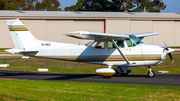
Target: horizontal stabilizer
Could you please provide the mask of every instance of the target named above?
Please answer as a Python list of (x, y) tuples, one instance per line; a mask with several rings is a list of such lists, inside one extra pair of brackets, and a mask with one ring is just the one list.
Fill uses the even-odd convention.
[(180, 51), (180, 49), (173, 49), (176, 51)]
[(16, 49), (12, 48), (14, 49), (8, 49), (4, 51), (6, 51), (14, 54), (17, 53), (38, 53), (40, 51), (36, 50), (26, 50)]

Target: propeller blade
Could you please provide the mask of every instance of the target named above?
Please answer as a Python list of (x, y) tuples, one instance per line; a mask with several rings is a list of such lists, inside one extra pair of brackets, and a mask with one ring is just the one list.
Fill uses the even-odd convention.
[(165, 48), (168, 52), (169, 48), (164, 40), (165, 47), (167, 48)]
[(169, 56), (171, 60), (171, 61), (173, 65), (173, 58), (171, 54), (171, 52), (175, 51), (174, 50), (169, 48), (164, 40), (164, 43), (166, 47), (165, 49), (166, 49)]
[(165, 41), (164, 42), (164, 43), (166, 47), (167, 49), (168, 47)]
[(168, 53), (169, 56), (171, 60), (171, 61), (173, 65), (173, 58), (171, 54), (172, 53)]

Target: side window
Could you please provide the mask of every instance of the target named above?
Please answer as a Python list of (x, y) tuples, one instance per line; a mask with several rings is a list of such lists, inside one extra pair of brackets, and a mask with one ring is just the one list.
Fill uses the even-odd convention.
[(128, 47), (132, 47), (133, 46), (131, 40), (130, 39), (126, 39), (126, 42)]
[(91, 46), (92, 48), (103, 49), (105, 48), (105, 42), (94, 42)]
[(124, 48), (124, 41), (122, 40), (118, 41), (117, 40), (117, 44), (119, 48)]
[(126, 39), (127, 46), (130, 47), (136, 46), (136, 44), (130, 39)]
[[(124, 41), (122, 40), (118, 41), (115, 41), (115, 42), (118, 46), (120, 48), (124, 48)], [(108, 41), (108, 48), (115, 48), (115, 47), (111, 41)]]
[(108, 41), (108, 48), (115, 48), (115, 47), (111, 41)]

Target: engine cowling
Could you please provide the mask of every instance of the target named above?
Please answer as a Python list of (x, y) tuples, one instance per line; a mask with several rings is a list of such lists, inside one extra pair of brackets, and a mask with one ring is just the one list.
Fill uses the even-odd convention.
[(101, 68), (103, 69), (98, 69), (96, 70), (96, 74), (99, 75), (107, 77), (113, 76), (115, 73), (116, 72), (112, 69), (106, 68)]

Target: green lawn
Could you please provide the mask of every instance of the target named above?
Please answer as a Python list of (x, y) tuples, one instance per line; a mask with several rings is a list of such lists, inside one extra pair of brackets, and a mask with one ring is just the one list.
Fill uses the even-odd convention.
[[(101, 101), (128, 100), (139, 101), (137, 100), (146, 101), (148, 100), (153, 101), (164, 101), (162, 100), (169, 101), (180, 101), (180, 86), (176, 87), (168, 86), (160, 86), (144, 85), (122, 84), (99, 83), (90, 83), (68, 82), (63, 82), (43, 81), (39, 81), (17, 80), (10, 80), (0, 79), (0, 100), (9, 101), (29, 101), (27, 100), (56, 101), (68, 100), (72, 101), (75, 100), (77, 101), (82, 100)], [(90, 64), (74, 62), (48, 59), (37, 58), (23, 59), (19, 58), (17, 59), (0, 59), (0, 63), (3, 63), (4, 60), (10, 65), (7, 69), (24, 70), (33, 71), (37, 71), (37, 68), (48, 68), (49, 72), (72, 73), (77, 73), (94, 74), (96, 69), (101, 68), (105, 68), (108, 66), (100, 65)], [(169, 57), (161, 64), (158, 66), (153, 66), (152, 69), (156, 71), (161, 70), (167, 70), (173, 73), (180, 73), (180, 55), (178, 54), (173, 55), (174, 59), (174, 64), (171, 64)], [(140, 73), (145, 74), (149, 71), (145, 70), (146, 67), (133, 67), (131, 73), (136, 74)]]
[(21, 101), (25, 100), (26, 101), (31, 100), (36, 101), (40, 100), (41, 101), (60, 101), (65, 100), (74, 101), (80, 101), (84, 100), (91, 101), (115, 101), (115, 100), (119, 101), (119, 100), (123, 101), (127, 100), (142, 101), (148, 101), (146, 100), (153, 101), (179, 101), (180, 99), (180, 87), (164, 86), (139, 85), (127, 84), (119, 84), (99, 83), (89, 83), (69, 82), (63, 82), (43, 81), (38, 81), (18, 80), (0, 80), (0, 100), (5, 100), (14, 101), (18, 100)]
[[(107, 66), (103, 65), (89, 64), (85, 63), (73, 62), (69, 61), (55, 60), (50, 59), (36, 58), (31, 57), (30, 59), (20, 59), (22, 58), (16, 59), (0, 59), (0, 63), (3, 63), (4, 60), (6, 60), (6, 64), (7, 63), (11, 65), (7, 68), (9, 69), (24, 70), (33, 71), (37, 71), (37, 68), (48, 68), (49, 70), (49, 72), (69, 73), (78, 73), (91, 74), (95, 74), (96, 69), (101, 68), (107, 68)], [(174, 63), (172, 64), (168, 56), (164, 62), (163, 60), (163, 63), (157, 66), (152, 66), (152, 68), (157, 74), (157, 71), (162, 70), (166, 70), (171, 72), (169, 73), (180, 73), (180, 54), (175, 54), (173, 55), (174, 61)], [(145, 74), (149, 71), (146, 70), (147, 67), (131, 67), (132, 71), (131, 74)], [(3, 69), (2, 67), (1, 69)]]

